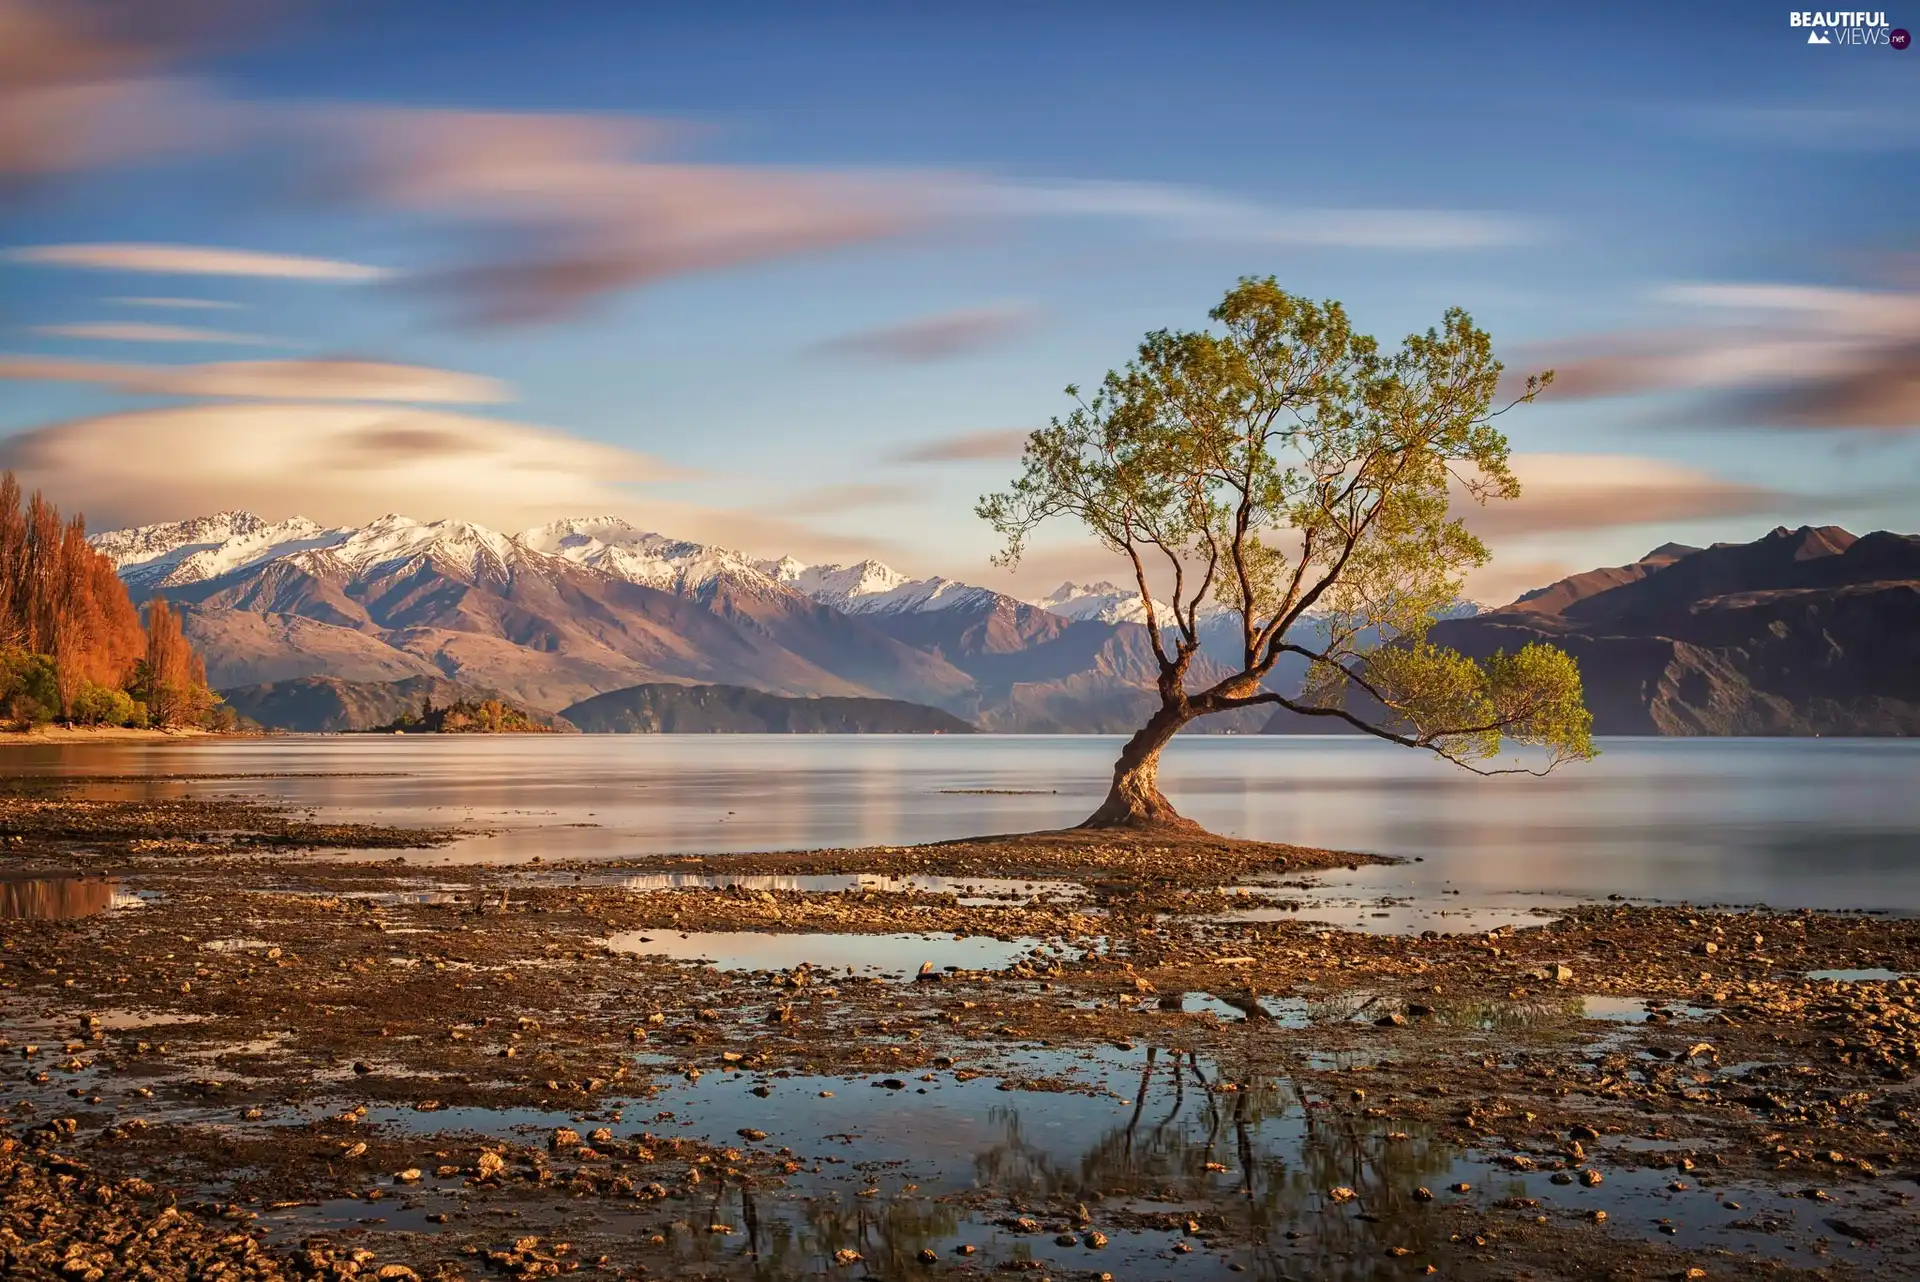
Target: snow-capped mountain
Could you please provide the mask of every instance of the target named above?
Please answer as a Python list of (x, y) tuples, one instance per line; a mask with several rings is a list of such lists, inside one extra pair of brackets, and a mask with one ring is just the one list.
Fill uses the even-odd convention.
[(244, 511), (100, 534), (92, 539), (137, 594), (163, 592), (181, 606), (217, 686), (231, 687), (310, 676), (377, 682), (415, 676), (449, 678), (502, 691), (538, 707), (557, 708), (594, 694), (662, 679), (739, 685), (787, 694), (878, 695), (937, 705), (993, 730), (1117, 731), (1133, 727), (1151, 699), (1157, 668), (1137, 600), (1113, 584), (1069, 585), (1038, 604), (944, 577), (911, 579), (879, 561), (810, 565), (792, 557), (760, 561), (734, 550), (649, 532), (615, 516), (571, 518), (509, 535), (463, 520), (423, 521), (393, 513), (358, 527), (327, 528), (301, 517), (271, 522)]
[[(1145, 623), (1146, 610), (1137, 590), (1105, 581), (1077, 585), (1068, 581), (1046, 596), (1032, 599), (1030, 603), (1070, 619), (1099, 621), (1109, 623), (1126, 622)], [(1155, 601), (1155, 613), (1162, 627), (1173, 626), (1174, 613), (1167, 603)]]
[(834, 564), (807, 566), (788, 556), (775, 562), (758, 563), (765, 572), (820, 602), (852, 614), (877, 615), (990, 607), (1006, 595), (939, 576), (912, 580), (882, 563), (871, 559), (850, 566)]
[(299, 551), (344, 542), (351, 531), (327, 530), (302, 516), (272, 523), (246, 511), (228, 511), (206, 517), (108, 532), (91, 536), (89, 543), (109, 558), (131, 590), (141, 591), (196, 582)]
[(777, 590), (780, 582), (760, 564), (735, 551), (644, 531), (619, 517), (566, 518), (524, 531), (516, 540), (526, 548), (594, 569), (613, 577), (686, 596), (707, 595), (722, 582), (751, 589)]
[(122, 579), (134, 590), (177, 588), (280, 561), (312, 572), (357, 575), (422, 559), (468, 577), (510, 574), (527, 549), (509, 537), (472, 522), (453, 520), (424, 522), (398, 514), (385, 515), (361, 527), (325, 528), (303, 516), (272, 523), (243, 510), (179, 522), (153, 525), (95, 535), (89, 541), (113, 562)]

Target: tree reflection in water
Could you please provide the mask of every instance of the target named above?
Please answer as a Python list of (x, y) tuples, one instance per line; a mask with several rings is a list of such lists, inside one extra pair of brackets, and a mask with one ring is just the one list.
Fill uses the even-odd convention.
[[(752, 1188), (716, 1191), (711, 1217), (735, 1225), (735, 1234), (703, 1238), (697, 1223), (687, 1245), (692, 1256), (750, 1277), (774, 1279), (814, 1276), (828, 1270), (838, 1249), (859, 1251), (866, 1275), (890, 1279), (922, 1276), (921, 1249), (945, 1253), (965, 1232), (969, 1211), (983, 1221), (1020, 1213), (1049, 1225), (1081, 1223), (1083, 1214), (1116, 1239), (1105, 1257), (1115, 1267), (1128, 1255), (1163, 1253), (1191, 1217), (1202, 1222), (1205, 1237), (1259, 1278), (1312, 1277), (1361, 1280), (1389, 1268), (1388, 1247), (1431, 1251), (1444, 1236), (1441, 1220), (1413, 1196), (1419, 1186), (1442, 1184), (1457, 1154), (1419, 1128), (1403, 1134), (1391, 1117), (1365, 1118), (1361, 1110), (1311, 1099), (1293, 1078), (1236, 1073), (1186, 1052), (1165, 1052), (1149, 1049), (1126, 1120), (1098, 1134), (1078, 1157), (1064, 1157), (1031, 1137), (1022, 1119), (1048, 1114), (1047, 1100), (987, 1109), (997, 1138), (973, 1158), (972, 1184), (985, 1196), (943, 1201), (927, 1197), (863, 1198), (843, 1190), (810, 1196), (803, 1177), (783, 1191), (777, 1210), (758, 1203)], [(1082, 1251), (1055, 1247), (1050, 1231), (1012, 1240), (1015, 1256)], [(1183, 1275), (1207, 1271), (1198, 1253), (1180, 1269)], [(1341, 1186), (1355, 1191), (1352, 1201), (1332, 1202), (1328, 1192)], [(1096, 1260), (1080, 1252), (1078, 1267), (1095, 1267)]]

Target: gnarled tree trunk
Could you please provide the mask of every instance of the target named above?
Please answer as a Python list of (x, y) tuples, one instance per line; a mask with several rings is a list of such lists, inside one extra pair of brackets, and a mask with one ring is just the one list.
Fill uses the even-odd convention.
[(1199, 831), (1199, 825), (1179, 815), (1157, 786), (1157, 771), (1160, 753), (1194, 714), (1180, 707), (1164, 706), (1125, 745), (1115, 765), (1110, 793), (1099, 809), (1079, 826), (1083, 828), (1174, 828)]

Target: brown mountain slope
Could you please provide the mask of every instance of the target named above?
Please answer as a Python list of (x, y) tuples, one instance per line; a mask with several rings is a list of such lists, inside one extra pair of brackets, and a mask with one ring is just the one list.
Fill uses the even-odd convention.
[(1880, 532), (1858, 538), (1836, 527), (1777, 529), (1750, 544), (1716, 544), (1591, 592), (1544, 593), (1479, 617), (1441, 623), (1432, 639), (1478, 657), (1541, 639), (1563, 646), (1579, 661), (1598, 733), (1684, 735), (1920, 735), (1920, 538)]
[[(297, 656), (260, 654), (254, 660), (211, 645), (224, 684), (307, 675), (347, 675), (323, 649), (362, 669), (380, 647), (392, 655), (389, 665), (452, 677), (509, 693), (540, 706), (569, 703), (591, 694), (657, 679), (745, 684), (780, 693), (907, 697), (919, 702), (947, 701), (972, 686), (970, 679), (947, 664), (791, 592), (782, 600), (725, 603), (720, 613), (692, 599), (613, 578), (559, 559), (522, 552), (503, 565), (462, 566), (425, 556), (367, 567), (353, 565), (319, 550), (167, 590), (169, 596), (188, 605), (198, 633), (210, 642), (232, 635), (259, 641), (297, 631), (305, 647)], [(365, 646), (344, 640), (344, 633), (366, 638)]]

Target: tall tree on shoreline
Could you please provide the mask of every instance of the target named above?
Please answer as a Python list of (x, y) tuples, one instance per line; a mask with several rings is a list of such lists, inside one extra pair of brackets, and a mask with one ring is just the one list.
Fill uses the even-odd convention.
[[(1028, 438), (1021, 474), (1006, 491), (983, 497), (976, 510), (1006, 539), (998, 564), (1016, 565), (1036, 527), (1056, 515), (1076, 518), (1106, 548), (1130, 560), (1159, 670), (1159, 707), (1119, 754), (1108, 797), (1083, 827), (1192, 828), (1157, 788), (1159, 755), (1180, 729), (1202, 716), (1264, 705), (1341, 721), (1389, 742), (1427, 750), (1483, 774), (1522, 769), (1488, 767), (1505, 739), (1545, 750), (1536, 773), (1594, 754), (1577, 666), (1563, 651), (1537, 644), (1478, 663), (1425, 640), (1438, 612), (1457, 599), (1465, 572), (1489, 560), (1487, 549), (1449, 509), (1456, 496), (1475, 503), (1516, 498), (1520, 490), (1492, 404), (1502, 370), (1488, 336), (1459, 308), (1391, 354), (1352, 329), (1342, 306), (1287, 295), (1273, 279), (1245, 278), (1209, 313), (1220, 332), (1157, 331), (1088, 399), (1069, 386), (1077, 408)], [(1239, 670), (1200, 690), (1186, 686), (1203, 625), (1225, 617), (1236, 636)], [(1304, 686), (1294, 695), (1264, 688), (1265, 679), (1288, 654), (1308, 664)], [(1531, 377), (1517, 403), (1530, 401), (1552, 376)], [(1171, 589), (1163, 605), (1151, 586), (1155, 577)]]
[[(153, 644), (110, 560), (87, 544), (84, 517), (63, 520), (57, 507), (37, 491), (25, 500), (12, 472), (0, 472), (0, 717), (31, 722), (55, 717), (84, 722), (138, 718), (143, 714), (126, 691), (140, 680)], [(160, 644), (170, 677), (172, 716), (202, 715), (214, 702), (205, 690), (204, 672), (179, 633), (178, 621), (169, 617), (171, 632)]]

